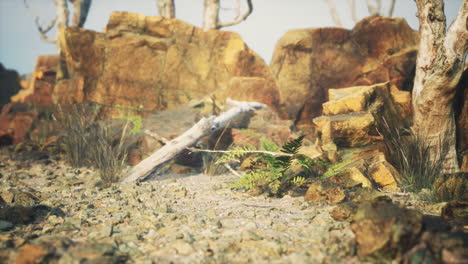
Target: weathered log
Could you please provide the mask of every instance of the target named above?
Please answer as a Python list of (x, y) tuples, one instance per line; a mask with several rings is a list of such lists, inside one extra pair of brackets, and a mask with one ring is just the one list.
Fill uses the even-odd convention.
[(245, 112), (266, 107), (265, 104), (254, 102), (240, 102), (228, 99), (226, 103), (234, 106), (227, 111), (222, 113), (218, 116), (212, 116), (207, 118), (203, 118), (187, 131), (178, 137), (170, 141), (164, 146), (142, 161), (130, 170), (123, 178), (122, 182), (144, 181), (146, 179), (152, 174), (158, 171), (185, 149), (194, 145), (203, 137), (208, 135), (223, 127), (227, 122), (242, 113)]

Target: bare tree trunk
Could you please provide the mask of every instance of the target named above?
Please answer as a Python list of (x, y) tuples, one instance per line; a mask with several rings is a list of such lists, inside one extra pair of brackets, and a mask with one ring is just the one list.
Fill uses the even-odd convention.
[[(204, 0), (204, 9), (203, 30), (207, 31), (211, 29), (220, 29), (220, 28), (234, 25), (238, 24), (247, 19), (247, 18), (253, 11), (253, 6), (251, 0), (247, 0), (248, 9), (242, 16), (236, 15), (235, 20), (225, 23), (221, 23), (219, 19), (220, 5), (220, 0)], [(239, 10), (236, 11), (240, 14), (240, 5), (238, 5)]]
[(203, 26), (203, 30), (207, 31), (211, 29), (216, 29), (218, 28), (219, 20), (219, 9), (220, 5), (219, 0), (205, 0), (204, 3), (204, 11)]
[(87, 18), (88, 14), (91, 4), (92, 0), (70, 0), (72, 3), (74, 7), (74, 13), (73, 15), (71, 27), (83, 27), (84, 24)]
[(175, 7), (174, 0), (157, 0), (158, 11), (160, 16), (162, 16), (166, 18), (175, 18)]
[(55, 0), (56, 11), (57, 23), (57, 41), (59, 38), (59, 36), (64, 29), (69, 25), (69, 10), (67, 2), (67, 0)]
[(351, 15), (354, 22), (357, 23), (358, 21), (358, 19), (356, 13), (355, 0), (350, 0), (349, 3), (351, 10)]
[(390, 4), (388, 13), (388, 17), (392, 17), (393, 15), (395, 3), (395, 0), (390, 0)]
[(177, 156), (182, 151), (192, 146), (196, 143), (203, 137), (212, 133), (221, 128), (230, 120), (241, 114), (241, 113), (266, 107), (266, 105), (255, 102), (240, 102), (228, 99), (226, 103), (234, 105), (234, 107), (225, 112), (222, 113), (218, 116), (212, 116), (208, 118), (203, 118), (191, 128), (178, 137), (170, 141), (164, 146), (142, 161), (134, 167), (123, 177), (122, 182), (127, 182), (142, 181), (149, 177), (153, 173), (157, 172), (166, 164)]
[[(417, 65), (412, 96), (414, 113), (413, 128), (414, 132), (428, 141), (435, 152), (442, 149), (441, 143), (449, 145), (449, 151), (445, 159), (444, 172), (454, 172), (459, 171), (456, 149), (455, 123), (453, 109), (453, 102), (456, 87), (463, 71), (468, 49), (468, 31), (467, 27), (468, 11), (468, 0), (464, 0), (455, 20), (446, 33), (446, 22), (443, 0), (416, 0), (420, 27), (420, 42), (417, 60)], [(445, 142), (441, 142), (440, 138), (445, 138)]]
[(342, 24), (337, 11), (335, 4), (334, 5), (333, 0), (327, 0), (327, 4), (328, 4), (331, 15), (334, 22), (337, 27), (342, 27)]
[(373, 16), (379, 16), (380, 14), (381, 4), (381, 0), (375, 0), (375, 7), (372, 0), (367, 0), (367, 7), (370, 15)]

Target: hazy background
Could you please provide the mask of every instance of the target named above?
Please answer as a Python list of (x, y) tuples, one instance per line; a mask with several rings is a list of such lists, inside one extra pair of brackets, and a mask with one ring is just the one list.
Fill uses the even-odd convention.
[[(326, 0), (252, 0), (254, 8), (252, 13), (247, 20), (235, 26), (222, 28), (226, 30), (238, 32), (250, 48), (257, 52), (269, 63), (276, 43), (285, 32), (292, 29), (334, 26)], [(27, 0), (31, 9), (26, 9), (22, 0), (0, 0), (0, 62), (7, 68), (17, 70), (21, 75), (32, 72), (37, 55), (56, 53), (56, 46), (45, 42), (41, 40), (34, 21), (34, 14), (39, 16), (41, 25), (45, 28), (54, 17), (55, 11), (53, 0)], [(156, 0), (93, 0), (84, 28), (102, 32), (112, 11), (128, 11), (148, 15), (158, 15)], [(177, 18), (201, 27), (203, 14), (203, 0), (175, 0)], [(416, 16), (417, 9), (414, 0), (397, 0), (393, 16), (405, 18), (413, 29), (418, 29), (418, 22)], [(351, 29), (354, 25), (347, 0), (334, 0), (340, 14), (344, 27)], [(236, 5), (236, 0), (221, 0), (221, 21), (227, 21), (235, 15), (232, 10)], [(453, 20), (463, 0), (446, 0), (445, 11), (449, 22)], [(362, 18), (368, 15), (364, 0), (356, 0), (358, 18)], [(387, 14), (388, 1), (384, 0), (385, 9), (383, 13)], [(56, 32), (49, 32), (50, 37), (54, 38)], [(241, 9), (246, 10), (245, 2)]]

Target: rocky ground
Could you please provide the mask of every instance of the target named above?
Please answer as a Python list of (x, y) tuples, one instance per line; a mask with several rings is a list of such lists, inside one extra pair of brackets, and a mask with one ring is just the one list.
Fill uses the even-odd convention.
[(347, 222), (336, 222), (328, 214), (333, 207), (325, 204), (309, 204), (301, 197), (286, 196), (280, 199), (263, 196), (253, 197), (245, 193), (231, 190), (228, 186), (238, 178), (232, 175), (209, 176), (204, 174), (158, 176), (154, 179), (140, 184), (117, 184), (109, 188), (97, 187), (98, 175), (91, 170), (70, 168), (60, 161), (46, 160), (35, 162), (15, 160), (3, 155), (0, 164), (2, 198), (12, 206), (7, 213), (7, 221), (0, 221), (0, 262), (27, 263), (43, 259), (47, 262), (70, 263), (293, 263), (356, 262), (354, 242), (354, 236)]
[[(295, 197), (272, 198), (263, 195), (255, 196), (228, 188), (232, 184), (238, 177), (230, 174), (211, 176), (204, 174), (169, 174), (156, 177), (149, 181), (136, 184), (116, 184), (108, 188), (102, 187), (97, 173), (87, 168), (71, 168), (61, 161), (50, 159), (45, 154), (30, 152), (17, 155), (4, 150), (0, 157), (0, 250), (0, 263), (255, 263), (365, 263), (355, 255), (359, 252), (351, 224), (346, 221), (334, 221), (331, 216), (335, 206), (320, 202), (305, 202), (303, 196)], [(406, 195), (393, 198), (394, 202), (410, 207), (422, 209), (428, 213), (439, 211), (441, 204), (429, 205)], [(462, 243), (457, 252), (464, 247)], [(374, 259), (371, 263), (380, 263)]]

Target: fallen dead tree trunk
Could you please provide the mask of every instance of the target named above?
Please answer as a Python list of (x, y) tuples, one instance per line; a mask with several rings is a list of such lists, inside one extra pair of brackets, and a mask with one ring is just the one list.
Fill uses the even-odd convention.
[(207, 118), (203, 118), (187, 131), (178, 137), (170, 141), (161, 148), (135, 166), (123, 177), (122, 182), (126, 182), (143, 181), (148, 178), (151, 174), (155, 173), (163, 167), (185, 149), (194, 145), (203, 137), (208, 135), (221, 128), (230, 120), (241, 114), (241, 113), (266, 107), (266, 105), (256, 102), (241, 102), (227, 99), (227, 104), (234, 106), (227, 111), (222, 113), (218, 116), (212, 116)]

